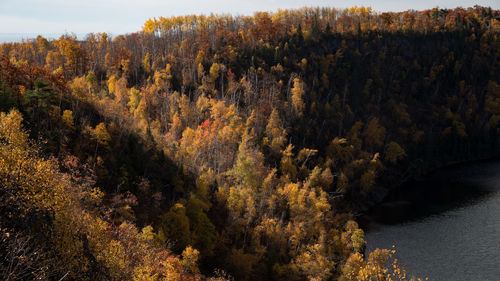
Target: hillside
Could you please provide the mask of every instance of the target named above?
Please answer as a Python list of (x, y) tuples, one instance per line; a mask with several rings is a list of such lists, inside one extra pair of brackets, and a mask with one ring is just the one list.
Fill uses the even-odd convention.
[(83, 42), (69, 35), (50, 41), (40, 36), (34, 41), (0, 44), (0, 197), (0, 279), (5, 280), (213, 280), (397, 280), (410, 279), (392, 258), (393, 250), (379, 250), (366, 254), (364, 236), (355, 218), (384, 197), (388, 189), (450, 163), (500, 156), (500, 11), (478, 6), (473, 8), (437, 9), (396, 13), (377, 13), (368, 8), (305, 8), (242, 16), (220, 15), (147, 19), (141, 32), (110, 38), (106, 33), (90, 34)]

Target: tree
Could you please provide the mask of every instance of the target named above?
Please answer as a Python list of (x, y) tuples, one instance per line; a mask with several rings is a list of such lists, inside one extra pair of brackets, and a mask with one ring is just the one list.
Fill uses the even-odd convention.
[(357, 252), (363, 254), (365, 250), (366, 241), (364, 239), (365, 236), (363, 230), (358, 228), (358, 229), (355, 230), (351, 237), (353, 247), (355, 252)]
[(73, 130), (75, 130), (73, 116), (73, 112), (70, 110), (64, 110), (62, 117), (61, 117), (64, 124), (66, 126), (70, 129)]
[(151, 62), (150, 64), (151, 59), (151, 55), (148, 51), (144, 57), (142, 65), (146, 73), (150, 73), (152, 71)]
[(182, 257), (181, 264), (183, 268), (183, 270), (189, 274), (198, 274), (199, 272), (198, 266), (199, 252), (198, 250), (194, 249), (190, 246), (188, 246), (182, 253)]
[(35, 122), (37, 125), (35, 128), (35, 134), (38, 135), (38, 129), (40, 126), (42, 115), (42, 113), (47, 112), (49, 107), (54, 101), (55, 94), (54, 90), (50, 88), (50, 83), (37, 79), (34, 83), (34, 88), (25, 92), (25, 104), (27, 108), (31, 113), (31, 120)]
[(111, 141), (111, 137), (109, 134), (105, 124), (101, 122), (97, 125), (96, 126), (91, 132), (92, 137), (97, 141), (97, 143), (101, 145), (102, 146), (108, 146), (109, 142)]
[(228, 262), (232, 271), (239, 280), (248, 280), (252, 276), (252, 272), (255, 265), (258, 261), (258, 257), (250, 253), (246, 253), (243, 249), (239, 249), (233, 248), (230, 255), (228, 257)]
[(299, 79), (301, 78), (295, 78), (293, 81), (293, 86), (291, 90), (291, 98), (293, 109), (296, 115), (300, 117), (303, 115), (303, 112), (305, 108), (305, 104), (303, 100), (304, 91), (304, 87), (303, 82)]
[(397, 143), (393, 141), (391, 141), (387, 146), (385, 154), (385, 160), (392, 164), (396, 164), (399, 161), (403, 159), (407, 156), (406, 153), (402, 147)]
[(273, 109), (267, 123), (265, 131), (266, 131), (267, 140), (264, 142), (267, 142), (271, 149), (274, 153), (279, 154), (283, 147), (286, 141), (286, 130), (282, 128), (282, 122), (279, 116), (277, 109)]
[(50, 268), (51, 261), (46, 257), (41, 245), (33, 243), (33, 238), (24, 234), (18, 233), (11, 233), (4, 229), (0, 229), (0, 258), (3, 262), (0, 266), (0, 278), (3, 280), (46, 280), (50, 276), (54, 274)]
[(332, 270), (334, 269), (334, 262), (329, 260), (325, 255), (325, 249), (320, 244), (316, 244), (307, 247), (307, 249), (297, 256), (294, 262), (305, 276), (307, 276), (308, 280), (327, 280), (330, 278)]
[(192, 194), (191, 195), (186, 206), (186, 214), (189, 219), (190, 228), (191, 232), (191, 239), (194, 246), (199, 249), (203, 257), (212, 256), (215, 245), (215, 241), (216, 233), (215, 227), (210, 220), (205, 212), (209, 209), (205, 202), (201, 201)]
[(372, 151), (381, 147), (383, 144), (385, 140), (386, 133), (386, 129), (382, 126), (380, 125), (379, 120), (377, 117), (373, 117), (375, 118), (370, 119), (369, 123), (368, 123), (364, 132), (363, 131), (363, 135), (365, 138), (365, 143), (366, 143), (368, 147), (370, 147)]
[(86, 81), (88, 85), (89, 91), (91, 93), (95, 92), (97, 88), (98, 84), (98, 82), (97, 77), (96, 77), (94, 72), (93, 71), (89, 71), (86, 77)]
[(159, 231), (159, 235), (163, 241), (170, 245), (174, 251), (179, 251), (185, 248), (191, 243), (191, 235), (189, 218), (186, 215), (186, 209), (184, 205), (180, 203), (176, 203), (175, 205), (171, 207), (169, 211), (160, 218)]
[(213, 63), (211, 67), (210, 66), (209, 74), (212, 81), (213, 82), (215, 82), (218, 78), (220, 74), (220, 64), (216, 63)]
[(128, 105), (130, 113), (132, 113), (132, 115), (138, 106), (141, 100), (141, 92), (133, 87), (129, 89), (129, 101), (127, 105)]
[(293, 145), (289, 144), (285, 150), (282, 153), (281, 163), (280, 167), (283, 174), (288, 175), (291, 180), (292, 180), (296, 179), (297, 173), (297, 169), (294, 163), (292, 158), (293, 156)]
[(374, 170), (372, 169), (368, 169), (361, 177), (360, 181), (360, 185), (363, 189), (364, 191), (368, 191), (370, 188), (374, 186), (376, 179), (376, 174)]
[(127, 88), (127, 81), (125, 77), (120, 77), (122, 78), (118, 79), (114, 85), (114, 92), (116, 101), (123, 106), (126, 106), (129, 101), (129, 91)]
[(115, 93), (116, 85), (116, 76), (112, 75), (111, 78), (110, 76), (107, 82), (108, 90), (110, 94), (114, 94)]
[(27, 149), (29, 145), (28, 134), (24, 131), (22, 123), (23, 119), (22, 115), (18, 110), (12, 109), (7, 115), (3, 112), (0, 113), (0, 139), (7, 141), (10, 145), (24, 149)]
[(94, 153), (94, 169), (97, 162), (97, 157), (99, 145), (105, 148), (109, 148), (109, 143), (111, 140), (111, 136), (110, 136), (105, 124), (101, 122), (93, 129), (89, 126), (86, 127), (84, 131), (88, 134), (90, 134), (91, 138), (95, 140), (96, 141), (96, 145)]

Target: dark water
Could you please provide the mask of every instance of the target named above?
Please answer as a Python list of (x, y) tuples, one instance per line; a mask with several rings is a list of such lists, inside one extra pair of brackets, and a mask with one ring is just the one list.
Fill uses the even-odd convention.
[(376, 222), (369, 224), (366, 236), (369, 251), (378, 248), (390, 248), (394, 245), (399, 263), (405, 266), (409, 274), (438, 281), (452, 280), (457, 281), (500, 281), (500, 160), (496, 160), (453, 167), (442, 170), (423, 181), (407, 185), (392, 193), (384, 204), (371, 211), (371, 220)]

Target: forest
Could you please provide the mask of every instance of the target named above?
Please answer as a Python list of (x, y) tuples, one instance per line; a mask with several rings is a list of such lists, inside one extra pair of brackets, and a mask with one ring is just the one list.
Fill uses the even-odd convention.
[(367, 253), (364, 232), (356, 222), (359, 216), (385, 196), (389, 189), (448, 164), (500, 156), (500, 11), (485, 7), (462, 8), (380, 13), (364, 6), (347, 9), (309, 8), (256, 13), (252, 16), (198, 15), (148, 19), (140, 32), (113, 37), (105, 33), (90, 33), (83, 41), (68, 33), (53, 41), (43, 37), (0, 46), (0, 280), (361, 280), (421, 280), (408, 274), (393, 256), (395, 249), (379, 249)]

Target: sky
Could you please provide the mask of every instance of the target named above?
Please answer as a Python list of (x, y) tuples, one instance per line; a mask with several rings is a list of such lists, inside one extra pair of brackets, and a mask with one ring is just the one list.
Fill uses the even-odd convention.
[(230, 13), (234, 15), (249, 15), (256, 11), (275, 11), (280, 8), (297, 8), (305, 6), (314, 6), (344, 8), (354, 6), (369, 6), (378, 11), (400, 11), (410, 9), (420, 10), (432, 8), (438, 6), (442, 8), (467, 7), (476, 5), (489, 6), (496, 9), (500, 9), (500, 0), (415, 0), (411, 1), (397, 0), (374, 0), (370, 1), (356, 0), (349, 1), (333, 0), (204, 0), (82, 0), (0, 0), (0, 33), (7, 34), (50, 34), (54, 35), (67, 33), (84, 34), (92, 32), (107, 32), (113, 34), (124, 34), (141, 30), (143, 23), (149, 18), (161, 16), (165, 17), (191, 14)]

